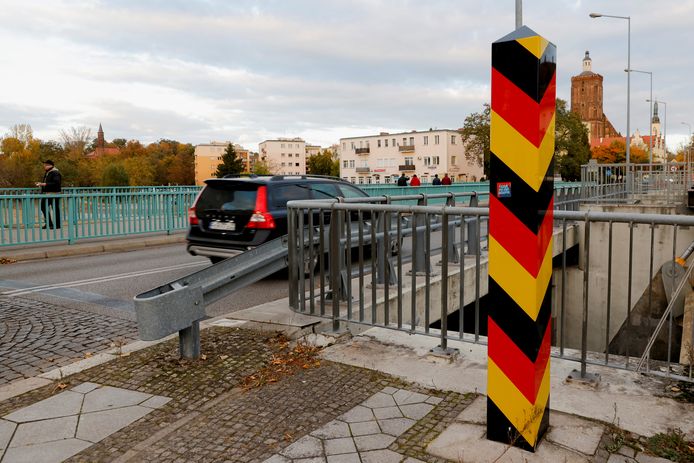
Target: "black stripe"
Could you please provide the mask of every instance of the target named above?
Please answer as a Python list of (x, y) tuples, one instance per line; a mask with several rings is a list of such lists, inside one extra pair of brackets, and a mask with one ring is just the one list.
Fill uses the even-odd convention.
[(552, 43), (548, 44), (540, 60), (528, 50), (515, 40), (501, 42), (492, 43), (492, 67), (502, 74), (531, 98), (539, 104), (556, 71), (556, 48)]
[[(534, 233), (537, 234), (539, 229), (543, 222), (546, 211), (554, 194), (553, 174), (554, 170), (554, 159), (550, 162), (538, 193), (491, 151), (490, 156), (490, 194), (494, 195), (503, 205)], [(497, 183), (511, 182), (511, 197), (499, 198), (497, 194)]]
[(537, 319), (533, 321), (526, 313), (504, 290), (490, 275), (488, 292), (489, 300), (488, 317), (496, 323), (499, 327), (533, 363), (537, 359), (538, 353), (551, 316), (551, 278), (548, 283)]
[(548, 428), (550, 408), (549, 405), (549, 397), (545, 408), (538, 432), (538, 437), (536, 441), (536, 448), (532, 447), (518, 431), (515, 427), (506, 417), (491, 399), (487, 396), (487, 439), (498, 442), (517, 447), (527, 451), (534, 452)]

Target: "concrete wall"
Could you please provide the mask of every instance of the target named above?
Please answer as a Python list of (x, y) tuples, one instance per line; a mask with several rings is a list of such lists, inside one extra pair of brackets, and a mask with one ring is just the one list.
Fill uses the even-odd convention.
[[(590, 269), (588, 275), (588, 350), (602, 353), (605, 349), (605, 342), (608, 326), (607, 318), (609, 235), (609, 223), (592, 223), (590, 231)], [(626, 319), (628, 310), (629, 242), (629, 225), (614, 223), (613, 227), (612, 250), (612, 275), (611, 280), (609, 334), (610, 339), (614, 336)], [(567, 269), (565, 302), (566, 328), (565, 347), (580, 348), (583, 306), (584, 255), (585, 223), (578, 224), (578, 238), (581, 252), (579, 266)], [(633, 229), (631, 307), (632, 309), (649, 284), (651, 225), (637, 225)], [(659, 226), (654, 230), (653, 276), (657, 273), (662, 265), (673, 258), (673, 227)], [(591, 206), (582, 209), (588, 210), (629, 213), (675, 214), (674, 208), (665, 206), (621, 206)], [(675, 248), (677, 257), (694, 239), (694, 229), (679, 228)], [(554, 315), (561, 313), (561, 269), (554, 269), (555, 296), (554, 303)]]

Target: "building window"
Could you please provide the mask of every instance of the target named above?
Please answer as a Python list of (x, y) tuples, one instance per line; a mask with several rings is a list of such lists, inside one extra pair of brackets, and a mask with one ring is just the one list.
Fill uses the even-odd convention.
[(371, 177), (367, 177), (367, 183), (370, 184), (372, 183), (372, 179)]
[(353, 142), (351, 142), (351, 149), (354, 150), (355, 150), (355, 143)]
[(349, 179), (350, 178), (346, 177), (341, 178), (345, 181), (349, 181)]
[(300, 165), (300, 163), (295, 163), (296, 167), (299, 167)]
[(369, 148), (370, 147), (370, 143), (367, 139), (366, 144), (366, 148)]
[(349, 160), (349, 167), (351, 168), (355, 168), (355, 161), (353, 160)]
[(403, 146), (407, 145), (407, 138), (405, 137), (404, 136), (402, 140), (402, 144)]
[(285, 157), (285, 153), (281, 153), (281, 157)]
[(392, 145), (393, 147), (397, 146), (396, 144), (396, 140), (394, 137), (392, 140)]
[(429, 157), (424, 157), (424, 164), (425, 166), (429, 166), (431, 163), (431, 158)]
[(281, 144), (281, 148), (285, 148), (285, 144)]
[(434, 138), (434, 144), (438, 145), (440, 141), (440, 137), (439, 135), (435, 135)]
[(386, 146), (384, 147), (388, 147), (388, 139), (385, 139), (384, 145)]
[(354, 183), (352, 184), (356, 183), (356, 177), (351, 177), (351, 183)]
[(428, 136), (424, 136), (423, 139), (423, 143), (424, 145), (428, 145)]
[(440, 160), (439, 156), (433, 156), (432, 159), (432, 164), (434, 165), (438, 165), (440, 164)]
[(384, 179), (386, 184), (390, 184), (391, 182), (391, 177), (386, 175)]
[(381, 146), (381, 140), (379, 140), (381, 139), (377, 140), (377, 147), (380, 148)]
[(285, 167), (286, 163), (284, 162), (282, 162), (281, 165), (283, 167)]
[(359, 184), (363, 184), (364, 183), (364, 179), (363, 177), (359, 177)]
[(348, 162), (349, 161), (345, 160), (343, 162), (343, 168), (348, 168)]
[(456, 165), (456, 156), (451, 156), (451, 165)]
[(413, 157), (405, 157), (404, 160), (405, 165), (412, 165), (414, 164), (413, 159)]
[(292, 157), (292, 153), (288, 153), (288, 157)]
[(455, 145), (456, 143), (456, 139), (455, 135), (452, 135), (451, 138), (451, 144)]
[(344, 141), (342, 144), (342, 149), (345, 150), (346, 150), (346, 144)]
[(414, 137), (410, 137), (409, 140), (410, 143), (409, 144), (410, 146), (414, 146)]

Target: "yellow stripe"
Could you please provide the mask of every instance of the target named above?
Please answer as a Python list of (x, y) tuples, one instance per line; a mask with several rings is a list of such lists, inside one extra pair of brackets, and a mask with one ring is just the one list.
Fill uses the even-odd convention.
[(531, 318), (536, 321), (552, 272), (552, 240), (550, 240), (537, 277), (533, 277), (513, 256), (490, 235), (489, 240), (489, 274), (504, 290), (526, 313)]
[(539, 191), (554, 153), (555, 120), (554, 114), (539, 148), (536, 147), (495, 112), (491, 111), (491, 151), (536, 191)]
[(549, 396), (550, 382), (550, 364), (548, 363), (534, 404), (530, 403), (501, 370), (490, 357), (488, 361), (488, 396), (531, 446), (535, 446), (538, 437), (539, 429)]
[(549, 41), (539, 36), (532, 36), (529, 37), (517, 39), (518, 44), (519, 43), (530, 52), (539, 59), (541, 59), (547, 46), (549, 43)]

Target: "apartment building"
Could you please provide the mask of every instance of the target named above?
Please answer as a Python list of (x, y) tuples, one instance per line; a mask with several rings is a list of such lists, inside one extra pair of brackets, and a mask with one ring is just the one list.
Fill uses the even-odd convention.
[[(205, 179), (214, 177), (218, 166), (222, 161), (222, 157), (227, 147), (232, 142), (219, 142), (213, 141), (207, 144), (202, 144), (196, 145), (194, 154), (195, 184), (202, 185)], [(253, 169), (253, 162), (254, 156), (250, 151), (237, 144), (234, 144), (235, 151), (238, 157), (244, 161), (246, 171), (249, 172)]]
[(306, 173), (306, 155), (307, 157), (306, 142), (300, 138), (279, 138), (274, 140), (268, 140), (264, 141), (259, 144), (259, 152), (260, 160), (267, 163), (271, 173), (282, 175), (301, 175)]
[(470, 162), (466, 157), (460, 134), (454, 130), (441, 130), (415, 131), (390, 134), (382, 131), (379, 135), (343, 138), (339, 142), (340, 166), (340, 174), (342, 178), (353, 183), (365, 184), (394, 183), (402, 173), (409, 177), (415, 174), (425, 183), (431, 182), (435, 175), (442, 177), (446, 173), (456, 182), (480, 180), (483, 175), (483, 168), (475, 162)]
[(311, 145), (307, 144), (305, 148), (306, 150), (306, 157), (309, 158), (315, 155), (319, 155), (321, 151), (321, 146), (317, 145)]

